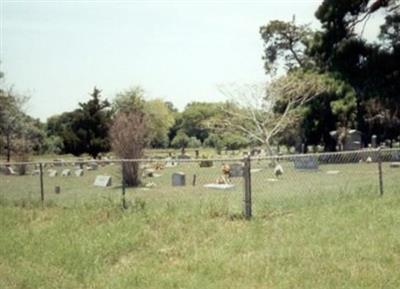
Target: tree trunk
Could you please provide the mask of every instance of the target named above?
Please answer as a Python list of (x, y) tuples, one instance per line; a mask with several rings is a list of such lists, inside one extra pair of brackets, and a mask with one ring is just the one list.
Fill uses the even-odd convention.
[(9, 133), (7, 133), (6, 141), (7, 153), (7, 162), (10, 162), (11, 154), (11, 138)]
[(274, 168), (277, 164), (277, 162), (276, 158), (273, 158), (274, 155), (273, 152), (271, 145), (269, 142), (269, 140), (266, 140), (264, 144), (265, 144), (266, 150), (268, 154), (271, 158), (271, 164)]

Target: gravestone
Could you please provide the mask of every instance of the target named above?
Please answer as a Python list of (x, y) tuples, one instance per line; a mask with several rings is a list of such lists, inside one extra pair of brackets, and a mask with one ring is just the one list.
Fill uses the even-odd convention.
[(372, 148), (376, 148), (377, 146), (377, 135), (372, 135), (371, 140), (371, 144)]
[(166, 161), (165, 166), (166, 167), (174, 167), (178, 164), (171, 158), (166, 158), (165, 161)]
[(229, 166), (230, 168), (229, 172), (229, 176), (233, 178), (236, 177), (243, 177), (243, 164), (239, 163), (234, 163), (230, 165)]
[(400, 168), (400, 162), (392, 162), (390, 165), (391, 168)]
[(392, 151), (391, 159), (394, 161), (400, 161), (400, 151)]
[(84, 173), (83, 169), (78, 169), (76, 170), (75, 171), (75, 176), (80, 177), (84, 175)]
[(10, 167), (7, 167), (8, 173), (10, 175), (17, 175), (17, 174), (12, 167), (8, 166)]
[(35, 176), (40, 175), (40, 170), (38, 169), (36, 169), (32, 171), (32, 176)]
[(185, 186), (186, 184), (185, 174), (182, 172), (178, 172), (173, 174), (172, 175), (172, 186)]
[(96, 177), (94, 184), (94, 186), (103, 187), (108, 187), (112, 185), (112, 180), (111, 176), (104, 176), (100, 175)]
[(88, 168), (86, 169), (91, 170), (96, 170), (98, 169), (98, 165), (97, 162), (93, 161), (88, 164)]
[(65, 177), (66, 176), (70, 176), (71, 174), (71, 170), (69, 169), (64, 169), (61, 174), (61, 175)]
[(317, 170), (319, 166), (318, 160), (317, 157), (309, 155), (310, 156), (305, 155), (307, 156), (296, 157), (294, 160), (294, 165), (295, 169), (304, 170)]
[(84, 159), (80, 158), (75, 162), (75, 166), (79, 167), (79, 169), (83, 169), (84, 165)]
[(344, 142), (343, 146), (344, 150), (348, 151), (349, 150), (357, 150), (361, 149), (362, 146), (361, 133), (360, 131), (352, 129), (353, 130), (349, 130), (345, 139)]
[(6, 167), (1, 167), (0, 170), (1, 173), (5, 175), (16, 175), (16, 173), (13, 169), (13, 168), (9, 166), (4, 166)]
[(50, 170), (48, 171), (49, 173), (49, 177), (56, 177), (58, 174), (59, 173), (55, 170)]

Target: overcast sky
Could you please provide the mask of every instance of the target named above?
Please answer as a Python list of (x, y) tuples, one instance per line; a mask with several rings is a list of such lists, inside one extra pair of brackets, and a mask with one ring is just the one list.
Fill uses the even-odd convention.
[(55, 1), (12, 1), (0, 0), (1, 20), (0, 70), (5, 73), (6, 83), (14, 86), (17, 91), (31, 96), (27, 112), (43, 120), (52, 115), (76, 109), (78, 102), (89, 100), (89, 94), (95, 85), (103, 90), (103, 96), (110, 100), (120, 91), (136, 85), (143, 86), (150, 98), (160, 97), (172, 102), (181, 110), (190, 101), (216, 101), (225, 99), (217, 90), (217, 84), (236, 82), (242, 83), (265, 81), (262, 58), (263, 48), (258, 28), (273, 19), (290, 20), (295, 13), (297, 23), (311, 23), (315, 28), (319, 25), (313, 14), (321, 1), (216, 1)]

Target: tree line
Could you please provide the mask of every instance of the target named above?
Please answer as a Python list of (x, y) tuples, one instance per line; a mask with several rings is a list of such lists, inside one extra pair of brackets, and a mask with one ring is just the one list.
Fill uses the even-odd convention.
[[(181, 148), (207, 146), (213, 147), (219, 152), (223, 149), (233, 150), (245, 147), (263, 145), (272, 154), (271, 145), (298, 146), (301, 142), (306, 147), (320, 145), (327, 151), (336, 150), (336, 141), (330, 134), (334, 130), (343, 138), (349, 129), (357, 129), (362, 132), (362, 145), (367, 146), (373, 133), (378, 136), (378, 141), (398, 138), (400, 134), (400, 0), (324, 0), (314, 14), (321, 24), (321, 29), (313, 30), (307, 24), (297, 24), (294, 17), (292, 21), (274, 20), (260, 27), (260, 35), (264, 45), (263, 59), (265, 72), (270, 77), (268, 83), (245, 85), (229, 85), (219, 88), (229, 99), (221, 103), (199, 102), (189, 103), (181, 113), (170, 102), (160, 99), (147, 100), (143, 87), (136, 87), (120, 92), (109, 102), (96, 86), (90, 93), (90, 100), (78, 104), (75, 110), (52, 116), (44, 123), (24, 113), (24, 106), (28, 99), (3, 86), (0, 90), (0, 152), (9, 160), (13, 155), (20, 160), (26, 159), (30, 153), (69, 153), (75, 155), (87, 153), (94, 157), (113, 148), (117, 150), (116, 140), (140, 135), (143, 141), (139, 146), (155, 148)], [(385, 17), (377, 38), (368, 42), (363, 36), (363, 30), (371, 16), (378, 11)], [(121, 133), (128, 128), (137, 134), (125, 135)], [(126, 148), (118, 147), (121, 152)]]

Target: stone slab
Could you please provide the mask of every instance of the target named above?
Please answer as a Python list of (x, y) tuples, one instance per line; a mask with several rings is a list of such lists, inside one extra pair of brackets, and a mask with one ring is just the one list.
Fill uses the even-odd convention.
[(61, 176), (65, 176), (63, 177), (67, 176), (70, 176), (71, 174), (71, 170), (69, 169), (64, 169), (61, 174)]
[(55, 170), (49, 170), (48, 173), (49, 173), (49, 177), (56, 177), (58, 174), (59, 173)]
[(172, 186), (185, 186), (186, 184), (186, 175), (182, 172), (172, 173)]
[(226, 190), (234, 188), (236, 186), (233, 184), (207, 184), (203, 186), (206, 188), (222, 190)]
[(84, 170), (82, 169), (77, 169), (78, 170), (75, 170), (74, 174), (76, 175), (74, 176), (80, 177), (84, 175)]
[(98, 177), (97, 175), (93, 185), (95, 186), (102, 187), (108, 187), (112, 185), (112, 180), (111, 176), (109, 176), (99, 175)]
[(391, 168), (400, 168), (400, 162), (392, 162), (390, 165)]

